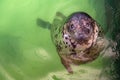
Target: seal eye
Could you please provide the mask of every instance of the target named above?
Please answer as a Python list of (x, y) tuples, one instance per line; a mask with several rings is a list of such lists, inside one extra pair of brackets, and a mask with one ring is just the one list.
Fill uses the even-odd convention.
[(74, 25), (72, 23), (69, 28), (70, 30), (74, 30)]

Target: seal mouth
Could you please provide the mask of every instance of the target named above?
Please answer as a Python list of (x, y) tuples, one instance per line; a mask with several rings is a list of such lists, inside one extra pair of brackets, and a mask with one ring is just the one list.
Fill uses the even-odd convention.
[(75, 35), (75, 39), (78, 41), (85, 41), (89, 39), (89, 36), (83, 33), (77, 33), (76, 31)]

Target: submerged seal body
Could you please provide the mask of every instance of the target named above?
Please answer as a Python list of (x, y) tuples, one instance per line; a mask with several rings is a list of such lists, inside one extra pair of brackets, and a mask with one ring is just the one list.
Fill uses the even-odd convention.
[(87, 13), (83, 12), (76, 12), (67, 17), (66, 17), (62, 14), (58, 12), (55, 17), (52, 24), (49, 24), (52, 26), (49, 28), (51, 32), (51, 37), (53, 42), (56, 47), (58, 53), (60, 57), (62, 63), (69, 73), (73, 73), (73, 71), (71, 67), (71, 64), (79, 65), (85, 63), (95, 60), (99, 55), (102, 50), (104, 49), (105, 45), (105, 39), (103, 34), (102, 34), (100, 26), (98, 26), (97, 22), (89, 15)]
[(64, 19), (61, 19), (64, 17), (56, 17), (53, 22), (51, 29), (51, 35), (53, 42), (55, 45), (58, 53), (61, 59), (62, 64), (63, 64), (68, 71), (69, 73), (73, 73), (72, 69), (70, 65), (70, 64), (74, 64), (78, 65), (84, 63), (92, 61), (96, 59), (101, 51), (103, 50), (105, 45), (104, 44), (104, 36), (101, 36), (101, 32), (100, 29), (95, 20), (86, 13), (82, 12), (78, 12), (71, 14), (68, 18)]

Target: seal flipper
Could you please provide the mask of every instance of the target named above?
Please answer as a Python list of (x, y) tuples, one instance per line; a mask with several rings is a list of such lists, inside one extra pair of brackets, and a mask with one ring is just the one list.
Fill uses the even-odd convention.
[(37, 18), (36, 23), (37, 25), (41, 27), (46, 29), (50, 29), (51, 25), (52, 24), (39, 18)]
[(72, 63), (70, 59), (66, 58), (68, 57), (64, 55), (60, 55), (61, 61), (61, 62), (70, 74), (73, 74), (73, 71), (70, 64)]
[(62, 19), (66, 19), (67, 17), (63, 14), (60, 12), (56, 12), (56, 16), (58, 16), (62, 18)]
[[(52, 25), (50, 22), (42, 20), (43, 19), (37, 18), (36, 23), (37, 25), (43, 28), (47, 29), (51, 30), (50, 29)], [(60, 12), (56, 12), (56, 16), (54, 17), (58, 17), (62, 19), (63, 20), (67, 17)]]

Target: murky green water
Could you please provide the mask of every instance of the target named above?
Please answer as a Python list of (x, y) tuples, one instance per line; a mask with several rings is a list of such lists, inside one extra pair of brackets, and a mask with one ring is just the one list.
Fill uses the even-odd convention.
[[(69, 75), (61, 63), (59, 57), (53, 44), (50, 37), (50, 33), (48, 29), (44, 29), (38, 26), (36, 22), (38, 18), (40, 18), (51, 23), (54, 18), (56, 12), (59, 11), (66, 15), (66, 16), (74, 12), (79, 11), (83, 11), (88, 13), (105, 29), (103, 30), (107, 30), (106, 18), (105, 13), (105, 4), (104, 0), (52, 0), (0, 0), (0, 80), (52, 80), (98, 80), (100, 74), (103, 67), (103, 59), (99, 58), (93, 62), (88, 64), (76, 67), (75, 68), (75, 74), (71, 75)], [(93, 76), (90, 79), (89, 75)]]

